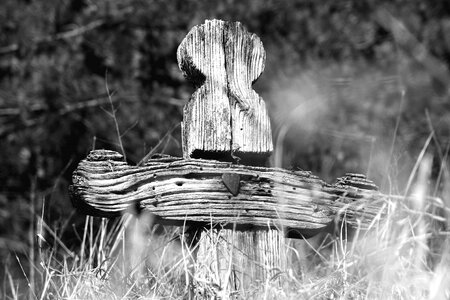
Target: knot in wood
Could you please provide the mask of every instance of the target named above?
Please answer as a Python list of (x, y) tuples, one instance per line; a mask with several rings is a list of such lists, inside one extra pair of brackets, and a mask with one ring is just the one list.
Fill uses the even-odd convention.
[(252, 88), (252, 84), (256, 81), (264, 69), (265, 53), (262, 43), (258, 36), (249, 32), (238, 22), (226, 22), (219, 20), (208, 20), (203, 24), (192, 28), (180, 45), (177, 52), (178, 63), (186, 78), (192, 82), (197, 89), (184, 108), (184, 117), (182, 129), (183, 151), (185, 157), (206, 157), (197, 153), (206, 152), (227, 152), (234, 155), (249, 154), (268, 156), (273, 151), (270, 122), (264, 101)]
[(345, 176), (341, 177), (337, 179), (335, 185), (337, 186), (346, 188), (347, 187), (352, 187), (364, 190), (377, 191), (378, 191), (378, 186), (372, 181), (366, 178), (366, 176), (361, 174), (350, 173), (346, 173)]

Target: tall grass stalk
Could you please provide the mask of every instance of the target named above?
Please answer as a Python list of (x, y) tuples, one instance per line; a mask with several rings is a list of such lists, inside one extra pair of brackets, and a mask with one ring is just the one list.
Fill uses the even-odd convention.
[(122, 155), (123, 155), (125, 161), (127, 160), (126, 153), (123, 144), (122, 139), (122, 135), (121, 135), (119, 126), (116, 114), (116, 108), (115, 108), (112, 100), (112, 96), (110, 92), (108, 83), (107, 78), (107, 72), (105, 75), (105, 87), (108, 97), (109, 102), (111, 107), (111, 112), (107, 112), (113, 120), (114, 122), (115, 129), (118, 139), (118, 143), (120, 147)]

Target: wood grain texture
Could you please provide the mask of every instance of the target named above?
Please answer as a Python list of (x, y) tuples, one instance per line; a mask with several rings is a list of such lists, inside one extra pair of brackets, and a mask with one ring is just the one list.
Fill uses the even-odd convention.
[[(367, 228), (375, 218), (383, 214), (383, 205), (390, 198), (374, 190), (368, 190), (344, 184), (342, 180), (335, 185), (327, 184), (309, 172), (299, 171), (294, 172), (281, 169), (239, 165), (211, 160), (166, 157), (149, 160), (145, 165), (140, 167), (128, 165), (117, 152), (105, 150), (96, 150), (91, 152), (87, 158), (81, 162), (73, 175), (72, 198), (75, 206), (85, 213), (104, 217), (120, 215), (137, 204), (141, 208), (149, 211), (159, 217), (162, 223), (182, 224), (185, 222), (210, 223), (233, 226), (240, 228), (265, 228), (272, 227), (289, 231), (296, 231), (306, 235), (311, 235), (322, 230), (334, 221), (344, 218), (349, 226)], [(240, 186), (238, 194), (234, 196), (224, 184), (222, 176), (229, 173), (240, 175)]]
[(183, 151), (185, 157), (199, 157), (198, 153), (208, 152), (217, 153), (229, 153), (239, 157), (268, 157), (273, 149), (270, 122), (264, 101), (252, 88), (252, 84), (256, 81), (264, 69), (265, 53), (262, 43), (256, 35), (250, 33), (238, 22), (226, 22), (219, 20), (208, 20), (203, 24), (192, 28), (180, 45), (177, 52), (179, 66), (186, 78), (192, 82), (197, 89), (184, 108), (184, 117), (182, 129)]
[[(195, 267), (195, 272), (197, 280), (197, 290), (204, 291), (200, 299), (211, 299), (221, 295), (234, 295), (234, 299), (258, 299), (257, 295), (251, 295), (251, 291), (261, 291), (260, 285), (266, 284), (267, 280), (276, 281), (279, 274), (286, 270), (289, 250), (288, 242), (282, 232), (276, 229), (249, 231), (243, 231), (217, 229), (203, 231), (197, 257), (197, 263)], [(208, 287), (216, 286), (221, 289), (208, 294)]]

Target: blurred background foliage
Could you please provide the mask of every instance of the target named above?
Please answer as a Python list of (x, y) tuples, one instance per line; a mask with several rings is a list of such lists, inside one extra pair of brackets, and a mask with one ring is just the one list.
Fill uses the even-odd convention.
[[(276, 152), (271, 162), (285, 168), (310, 170), (329, 182), (348, 172), (365, 173), (387, 192), (402, 193), (418, 155), (433, 132), (433, 138), (426, 149), (433, 157), (433, 178), (437, 180), (441, 164), (446, 164), (450, 133), (449, 69), (450, 65), (450, 4), (449, 0), (420, 1), (330, 0), (324, 1), (302, 0), (255, 1), (133, 0), (116, 1), (108, 0), (1, 0), (0, 12), (0, 257), (7, 258), (11, 251), (25, 255), (36, 237), (31, 234), (39, 225), (38, 216), (42, 216), (57, 234), (62, 234), (68, 242), (77, 239), (77, 223), (79, 219), (71, 206), (67, 191), (75, 166), (94, 148), (120, 149), (106, 89), (107, 84), (115, 107), (125, 152), (130, 162), (139, 162), (150, 150), (181, 156), (179, 127), (183, 106), (194, 90), (178, 69), (176, 55), (177, 46), (192, 27), (212, 18), (241, 22), (263, 41), (267, 54), (266, 70), (255, 85), (255, 89), (265, 100), (271, 116)], [(45, 238), (51, 245), (51, 235)]]

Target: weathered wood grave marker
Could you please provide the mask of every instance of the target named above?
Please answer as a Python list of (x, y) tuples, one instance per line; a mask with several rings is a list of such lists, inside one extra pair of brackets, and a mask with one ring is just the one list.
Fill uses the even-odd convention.
[(382, 205), (390, 196), (381, 194), (375, 185), (362, 175), (349, 174), (330, 185), (308, 172), (264, 167), (264, 163), (273, 150), (270, 123), (264, 101), (252, 88), (252, 84), (264, 70), (265, 52), (259, 37), (248, 32), (240, 23), (211, 20), (193, 28), (179, 46), (177, 55), (180, 68), (197, 89), (185, 107), (182, 128), (183, 158), (161, 156), (150, 159), (142, 166), (129, 166), (118, 152), (106, 150), (94, 150), (79, 165), (73, 175), (72, 197), (74, 205), (84, 213), (95, 216), (108, 217), (121, 215), (132, 205), (152, 213), (161, 224), (188, 225), (203, 229), (199, 238), (194, 283), (197, 287), (206, 281), (217, 287), (217, 293), (231, 296), (252, 285), (269, 280), (286, 268), (286, 237), (309, 237), (324, 230), (335, 222), (345, 221), (348, 227), (366, 229), (383, 214)]

